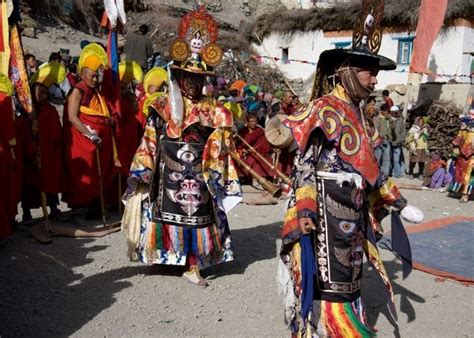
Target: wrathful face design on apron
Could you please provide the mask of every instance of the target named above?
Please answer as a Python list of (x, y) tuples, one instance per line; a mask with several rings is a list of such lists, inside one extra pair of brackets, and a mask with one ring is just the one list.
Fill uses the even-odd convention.
[(213, 222), (212, 203), (209, 193), (202, 174), (202, 155), (204, 147), (204, 143), (186, 143), (166, 140), (162, 142), (160, 162), (160, 171), (158, 201), (159, 208), (155, 209), (155, 217), (166, 223), (180, 225), (190, 227), (201, 227), (206, 226)]

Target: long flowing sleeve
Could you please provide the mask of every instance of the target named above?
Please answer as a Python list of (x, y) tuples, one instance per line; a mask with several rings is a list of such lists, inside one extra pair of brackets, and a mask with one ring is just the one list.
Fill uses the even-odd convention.
[(383, 229), (381, 226), (381, 222), (389, 213), (390, 206), (391, 207), (397, 210), (403, 209), (407, 205), (407, 201), (401, 194), (399, 190), (391, 178), (381, 174), (378, 179), (374, 187), (369, 187), (366, 189), (369, 197), (369, 210), (370, 222), (377, 236), (381, 238), (383, 234)]
[(155, 173), (158, 153), (158, 145), (159, 139), (157, 135), (156, 124), (156, 118), (150, 117), (145, 128), (145, 131), (138, 148), (134, 156), (130, 169), (128, 181), (128, 187), (123, 198), (126, 202), (127, 197), (136, 191), (140, 182), (147, 186), (146, 192), (150, 193), (154, 174)]
[(228, 151), (235, 152), (235, 145), (233, 142), (231, 129), (227, 128), (217, 128), (208, 138), (203, 154), (203, 175), (208, 187), (209, 191), (212, 195), (217, 205), (218, 209), (226, 213), (228, 212), (240, 202), (242, 198), (242, 193), (237, 170), (235, 165)]
[(148, 201), (152, 190), (154, 174), (155, 173), (158, 153), (158, 146), (159, 138), (157, 137), (156, 122), (156, 118), (149, 117), (140, 145), (135, 154), (130, 168), (129, 177), (127, 181), (128, 185), (127, 189), (122, 198), (125, 205), (121, 228), (127, 237), (128, 255), (132, 261), (138, 261), (137, 249), (139, 245), (140, 235), (140, 227), (144, 218), (150, 214), (151, 207), (151, 203), (145, 202)]
[(287, 245), (299, 239), (301, 234), (298, 224), (298, 218), (309, 217), (316, 223), (318, 206), (317, 201), (316, 176), (315, 171), (318, 153), (318, 139), (313, 135), (304, 152), (297, 150), (294, 163), (292, 178), (293, 183), (291, 196), (285, 218), (282, 233), (283, 244)]

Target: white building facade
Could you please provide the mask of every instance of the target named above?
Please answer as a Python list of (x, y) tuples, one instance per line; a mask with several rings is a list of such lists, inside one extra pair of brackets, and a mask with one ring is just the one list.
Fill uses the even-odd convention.
[[(259, 55), (279, 58), (277, 65), (284, 75), (290, 79), (302, 79), (306, 81), (315, 73), (316, 65), (298, 61), (307, 61), (316, 63), (321, 53), (325, 50), (335, 48), (350, 48), (353, 31), (343, 31), (331, 32), (313, 31), (286, 35), (272, 34), (263, 39), (264, 47), (254, 44), (253, 46)], [(432, 76), (424, 75), (422, 82), (447, 82), (451, 80), (469, 84), (474, 65), (474, 23), (460, 18), (455, 24), (442, 30), (435, 41), (428, 59), (428, 70), (432, 72)], [(377, 89), (383, 89), (390, 84), (407, 84), (409, 65), (412, 56), (415, 32), (396, 32), (386, 29), (383, 34), (380, 54), (397, 61), (397, 69), (393, 71), (383, 71), (379, 73)]]
[(330, 7), (338, 4), (345, 3), (360, 3), (362, 0), (279, 0), (286, 8), (291, 9), (299, 8), (304, 9), (308, 9), (316, 7)]

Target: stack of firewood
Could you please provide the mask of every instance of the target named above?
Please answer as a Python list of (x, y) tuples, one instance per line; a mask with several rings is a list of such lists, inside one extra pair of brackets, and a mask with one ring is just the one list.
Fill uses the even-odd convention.
[(430, 152), (435, 152), (447, 157), (452, 153), (452, 141), (459, 131), (460, 129), (460, 121), (459, 117), (462, 112), (462, 108), (449, 101), (434, 101), (428, 106), (427, 115), (429, 118), (428, 122), (430, 126), (430, 134), (428, 144)]

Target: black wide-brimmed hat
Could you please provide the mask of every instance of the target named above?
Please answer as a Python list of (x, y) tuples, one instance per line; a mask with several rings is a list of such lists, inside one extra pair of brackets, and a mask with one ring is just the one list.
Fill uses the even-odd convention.
[(331, 90), (332, 86), (329, 81), (329, 77), (334, 76), (337, 70), (342, 66), (349, 66), (369, 69), (372, 68), (380, 70), (392, 70), (396, 69), (396, 63), (392, 60), (386, 57), (377, 54), (380, 48), (382, 37), (382, 30), (381, 23), (384, 11), (384, 0), (363, 0), (362, 5), (362, 10), (354, 25), (352, 43), (351, 48), (340, 48), (323, 51), (319, 58), (314, 86), (312, 91), (311, 100), (326, 94)]
[(347, 49), (338, 49), (326, 50), (320, 55), (319, 64), (329, 73), (333, 73), (340, 67), (345, 64), (357, 67), (372, 68), (376, 68), (380, 70), (392, 70), (396, 69), (396, 63), (392, 60), (386, 57), (374, 53), (364, 46)]

